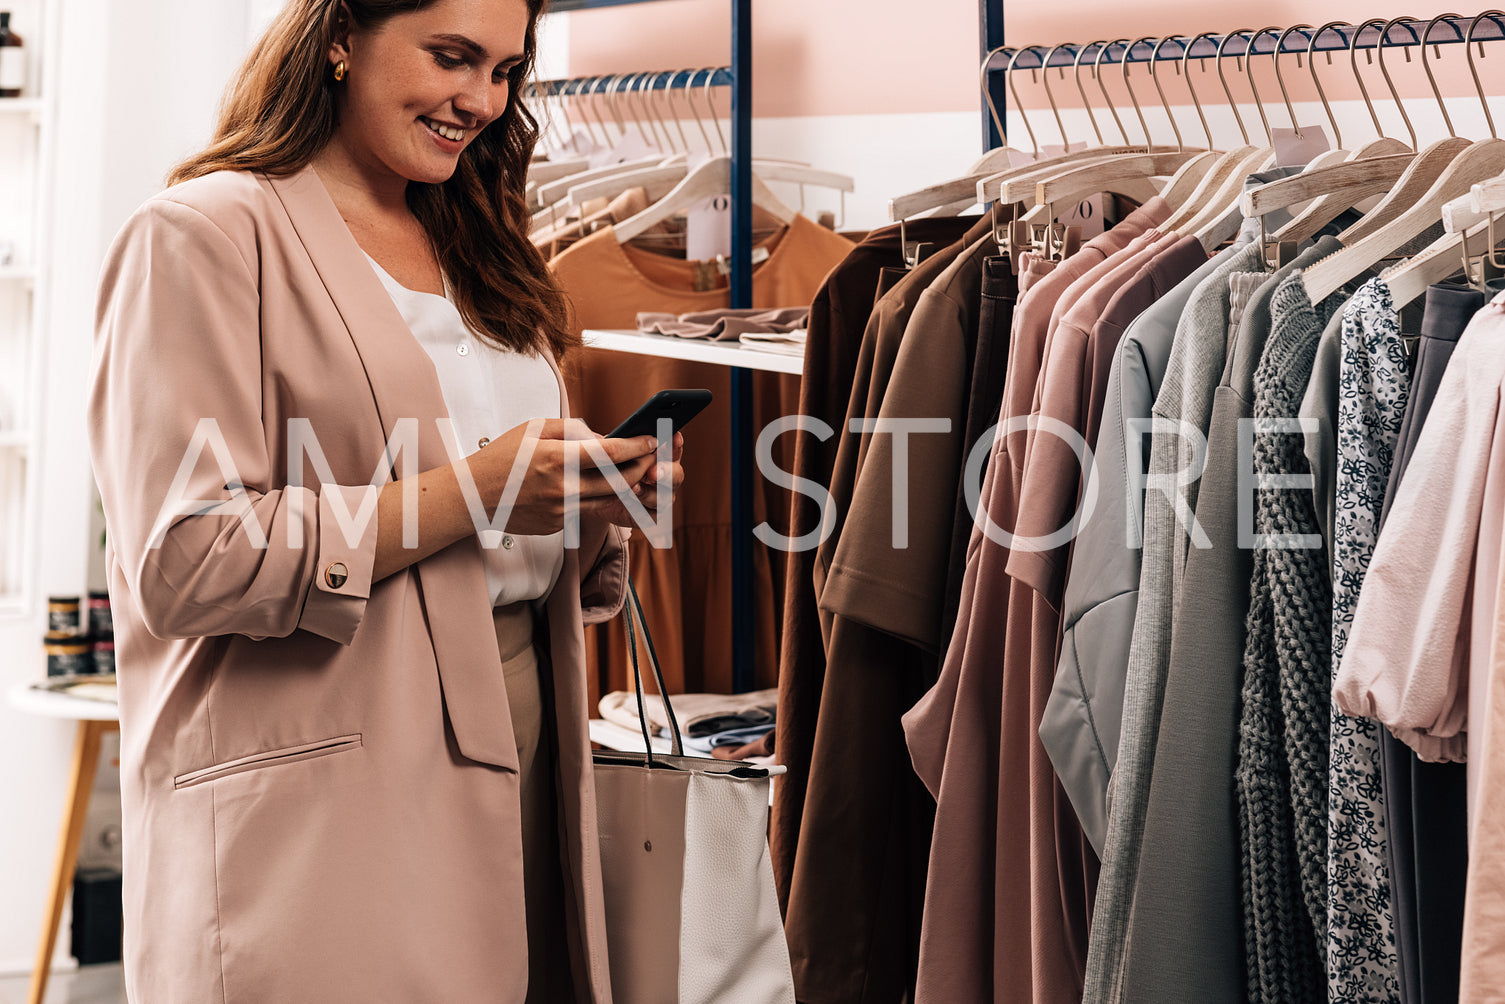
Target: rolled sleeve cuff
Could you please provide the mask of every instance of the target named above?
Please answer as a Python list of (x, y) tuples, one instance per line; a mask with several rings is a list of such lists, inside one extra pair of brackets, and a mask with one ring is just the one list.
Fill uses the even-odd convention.
[(581, 579), (582, 621), (588, 625), (609, 621), (619, 614), (625, 603), (630, 567), (628, 548), (629, 532), (621, 527), (609, 526), (604, 543), (595, 562)]
[[(370, 594), (377, 541), (376, 496), (381, 491), (379, 486), (341, 486), (325, 485), (318, 495), (317, 552), (314, 576), (299, 623), (300, 628), (342, 644), (350, 644), (363, 617)], [(358, 522), (355, 517), (363, 511), (364, 506), (371, 516)]]

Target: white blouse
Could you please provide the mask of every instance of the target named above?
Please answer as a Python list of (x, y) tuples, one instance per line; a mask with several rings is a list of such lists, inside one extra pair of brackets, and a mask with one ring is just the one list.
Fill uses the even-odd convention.
[[(560, 418), (560, 393), (554, 372), (542, 355), (527, 355), (497, 347), (474, 336), (457, 307), (445, 296), (407, 289), (367, 255), (406, 323), (432, 360), (461, 449), (480, 449), (483, 443), (535, 418)], [(563, 567), (563, 532), (539, 536), (484, 530), (479, 533), (488, 584), (494, 606), (544, 598), (552, 589)]]

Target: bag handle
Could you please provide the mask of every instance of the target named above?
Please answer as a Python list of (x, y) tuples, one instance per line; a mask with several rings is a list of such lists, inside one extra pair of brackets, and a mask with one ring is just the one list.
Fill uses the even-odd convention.
[(680, 732), (638, 595), (630, 576), (627, 581), (629, 596), (624, 612), (627, 642), (632, 666), (640, 726), (644, 740), (647, 765), (653, 767), (654, 756), (638, 652), (635, 622), (640, 626), (652, 672), (669, 721), (673, 756), (684, 756)]

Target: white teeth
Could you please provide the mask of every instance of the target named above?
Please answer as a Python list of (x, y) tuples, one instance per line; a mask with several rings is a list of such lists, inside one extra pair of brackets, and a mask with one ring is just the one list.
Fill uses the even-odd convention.
[(425, 122), (428, 127), (441, 136), (452, 141), (459, 141), (463, 139), (465, 134), (464, 130), (437, 123), (431, 120), (425, 119)]

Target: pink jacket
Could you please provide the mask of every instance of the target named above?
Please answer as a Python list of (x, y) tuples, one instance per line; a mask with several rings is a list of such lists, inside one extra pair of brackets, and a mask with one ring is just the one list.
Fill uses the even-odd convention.
[[(417, 419), (417, 471), (449, 463), (434, 421), (446, 412), (434, 369), (350, 234), (314, 170), (282, 177), (225, 172), (186, 182), (146, 202), (122, 229), (103, 267), (89, 420), (92, 456), (109, 526), (109, 577), (118, 634), (122, 733), (127, 981), (131, 999), (146, 1002), (522, 1001), (526, 969), (516, 750), (480, 555), (472, 538), (372, 585), (376, 520), (348, 538), (340, 523), (393, 476), (383, 449), (400, 419)], [(582, 997), (610, 1000), (583, 668), (583, 622), (607, 619), (620, 607), (626, 572), (622, 533), (612, 530), (584, 582), (573, 551), (545, 610), (552, 669), (570, 951)], [(303, 487), (290, 486), (288, 420), (307, 419), (328, 463), (301, 462)], [(158, 548), (150, 540), (175, 475), (195, 512), (170, 520)], [(205, 418), (218, 424), (195, 463), (183, 459)], [(266, 535), (268, 547), (254, 547), (240, 512)]]
[[(1473, 761), (1481, 736), (1472, 734), (1469, 722), (1483, 712), (1483, 681), (1487, 680), (1502, 526), (1505, 522), (1505, 413), (1499, 402), (1505, 375), (1505, 306), (1496, 299), (1471, 320), (1447, 369), (1376, 546), (1358, 603), (1348, 644), (1334, 680), (1333, 700), (1345, 714), (1378, 719), (1427, 761)], [(1471, 797), (1478, 785), (1477, 773), (1470, 766)], [(1480, 686), (1470, 689), (1471, 677), (1477, 676)]]

